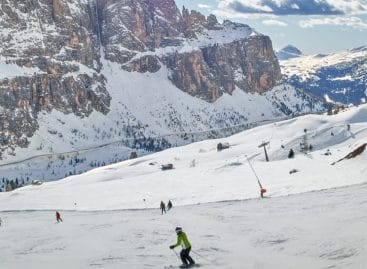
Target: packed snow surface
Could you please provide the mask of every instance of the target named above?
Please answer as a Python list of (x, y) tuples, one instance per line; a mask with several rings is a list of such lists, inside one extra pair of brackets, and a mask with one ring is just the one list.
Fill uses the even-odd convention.
[(4, 222), (0, 230), (0, 267), (8, 269), (20, 269), (109, 268), (127, 268), (131, 269), (158, 268), (178, 268), (179, 260), (168, 247), (176, 241), (174, 227), (180, 224), (186, 232), (192, 245), (192, 256), (202, 268), (239, 269), (245, 268), (254, 269), (319, 269), (324, 268), (347, 269), (364, 269), (366, 264), (367, 250), (367, 184), (276, 198), (221, 202), (208, 204), (175, 207), (164, 216), (157, 209), (85, 212), (66, 211), (61, 213), (64, 223), (55, 223), (53, 211), (43, 211), (9, 212), (1, 214)]

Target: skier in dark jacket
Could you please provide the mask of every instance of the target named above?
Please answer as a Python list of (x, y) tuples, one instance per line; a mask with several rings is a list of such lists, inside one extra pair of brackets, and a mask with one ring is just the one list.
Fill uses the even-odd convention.
[(171, 200), (169, 200), (167, 205), (167, 209), (170, 210), (173, 206)]
[(63, 221), (59, 212), (57, 210), (56, 213), (56, 218), (57, 222), (61, 222), (60, 221), (62, 222)]
[(177, 238), (177, 242), (175, 245), (171, 245), (170, 248), (170, 249), (174, 249), (176, 247), (181, 245), (182, 247), (182, 249), (180, 253), (180, 256), (183, 263), (183, 268), (193, 266), (195, 263), (195, 261), (191, 258), (189, 254), (191, 250), (191, 245), (188, 239), (186, 234), (183, 232), (181, 227), (176, 227), (175, 232), (176, 230)]
[(161, 200), (160, 207), (160, 208), (162, 212), (162, 214), (166, 213), (166, 207), (164, 202), (162, 201)]

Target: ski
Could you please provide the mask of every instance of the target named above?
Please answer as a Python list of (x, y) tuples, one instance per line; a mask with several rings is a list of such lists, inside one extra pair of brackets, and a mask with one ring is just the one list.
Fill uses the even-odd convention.
[(193, 265), (169, 265), (164, 267), (164, 269), (170, 269), (177, 268), (175, 269), (179, 268), (181, 269), (184, 268), (196, 268), (201, 266), (199, 264), (195, 264)]

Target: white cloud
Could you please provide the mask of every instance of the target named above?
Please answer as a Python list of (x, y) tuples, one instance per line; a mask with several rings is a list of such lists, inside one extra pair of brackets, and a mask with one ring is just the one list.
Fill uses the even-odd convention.
[(232, 10), (224, 9), (216, 9), (211, 12), (219, 18), (222, 19), (240, 19), (245, 20), (243, 19), (249, 20), (268, 19), (275, 19), (279, 17), (272, 14), (248, 13), (242, 13), (236, 12)]
[(326, 0), (329, 4), (340, 10), (344, 10), (342, 11), (346, 14), (360, 14), (367, 13), (367, 4), (365, 0)]
[(312, 28), (316, 26), (326, 25), (339, 26), (345, 26), (352, 27), (358, 29), (367, 29), (367, 21), (365, 21), (358, 17), (335, 17), (331, 18), (314, 18), (306, 20), (301, 20), (299, 23), (300, 27), (305, 28)]
[(268, 6), (266, 5), (262, 5), (261, 1), (257, 0), (219, 0), (218, 8), (221, 10), (231, 10), (235, 12), (246, 13), (236, 10), (242, 6), (250, 9), (260, 11), (259, 13), (263, 12), (264, 13), (271, 13), (272, 9)]
[(230, 12), (245, 14), (264, 14), (287, 15), (325, 15), (360, 14), (367, 13), (367, 0), (218, 0), (218, 9), (223, 12)]
[(210, 9), (213, 7), (209, 6), (211, 5), (201, 4), (196, 5), (201, 9)]
[(272, 20), (266, 20), (262, 21), (263, 24), (269, 26), (273, 26), (286, 27), (287, 25), (286, 23), (278, 20), (270, 19)]

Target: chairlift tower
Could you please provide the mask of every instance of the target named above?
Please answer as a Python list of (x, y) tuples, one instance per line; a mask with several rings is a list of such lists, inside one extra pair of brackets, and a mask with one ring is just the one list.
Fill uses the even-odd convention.
[(264, 149), (265, 157), (267, 162), (269, 162), (268, 154), (267, 153), (266, 146), (270, 144), (270, 142), (263, 142), (262, 144), (258, 146), (259, 148), (263, 147)]

